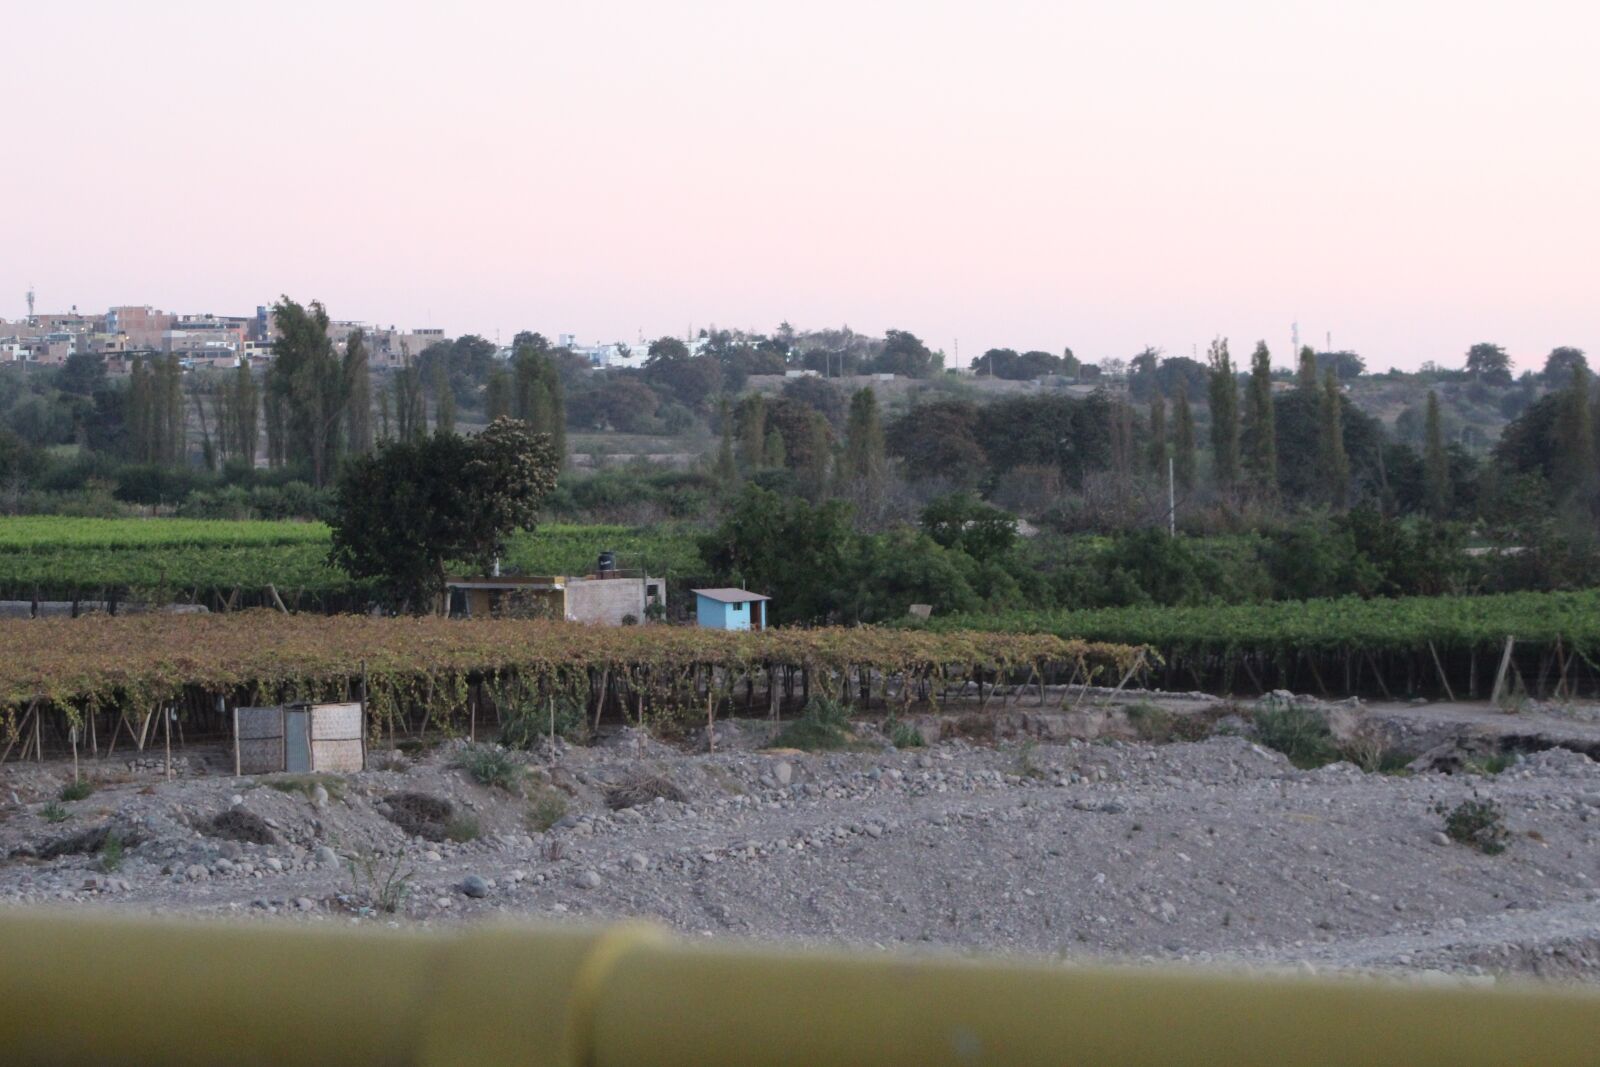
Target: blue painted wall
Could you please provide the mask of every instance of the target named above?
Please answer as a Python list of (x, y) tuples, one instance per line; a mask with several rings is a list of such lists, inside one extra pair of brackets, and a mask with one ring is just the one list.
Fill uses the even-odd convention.
[(752, 605), (747, 603), (731, 604), (718, 601), (697, 594), (696, 614), (698, 627), (728, 630), (751, 630)]

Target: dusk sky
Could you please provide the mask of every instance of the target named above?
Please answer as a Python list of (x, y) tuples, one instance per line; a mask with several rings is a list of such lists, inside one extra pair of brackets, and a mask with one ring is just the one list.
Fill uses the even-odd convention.
[(1600, 5), (1580, 2), (1172, 2), (533, 3), (11, 3), (5, 7), (8, 161), (0, 177), (0, 317), (20, 318), (30, 282), (44, 311), (149, 303), (172, 310), (244, 314), (281, 293), (323, 300), (335, 317), (503, 336), (525, 328), (609, 342), (709, 326), (905, 328), (965, 362), (989, 347), (1073, 349), (1083, 358), (1128, 357), (1148, 343), (1179, 355), (1221, 333), (1242, 353), (1262, 337), (1287, 366), (1290, 322), (1320, 347), (1326, 333), (1377, 368), (1459, 362), (1474, 341), (1504, 343), (1524, 370), (1562, 343), (1600, 351)]

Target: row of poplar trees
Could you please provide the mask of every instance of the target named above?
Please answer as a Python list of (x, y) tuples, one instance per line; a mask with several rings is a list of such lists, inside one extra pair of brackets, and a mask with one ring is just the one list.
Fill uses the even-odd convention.
[[(1209, 375), (1207, 380), (1213, 484), (1220, 494), (1271, 504), (1279, 498), (1277, 431), (1270, 354), (1264, 341), (1256, 344), (1241, 400), (1239, 378), (1225, 338), (1213, 341), (1208, 353)], [(1349, 506), (1352, 489), (1350, 458), (1344, 442), (1344, 393), (1331, 366), (1319, 378), (1315, 353), (1308, 346), (1300, 351), (1295, 387), (1302, 394), (1315, 397), (1318, 426), (1317, 460), (1324, 503), (1339, 510)], [(1177, 488), (1191, 492), (1198, 482), (1196, 430), (1186, 388), (1181, 386), (1174, 399), (1170, 427), (1165, 398), (1158, 394), (1150, 404), (1150, 463), (1158, 475), (1166, 476), (1169, 465)], [(1431, 390), (1428, 396), (1424, 469), (1429, 510), (1440, 516), (1448, 511), (1451, 491), (1449, 464), (1442, 437), (1437, 397)]]
[[(429, 432), (428, 407), (431, 393), (434, 430), (448, 434), (456, 429), (456, 395), (450, 383), (448, 357), (431, 360), (431, 381), (424, 383), (419, 365), (406, 354), (401, 367), (390, 376), (389, 387), (374, 394), (365, 334), (358, 330), (350, 335), (341, 355), (329, 336), (330, 317), (320, 302), (302, 305), (284, 296), (272, 309), (278, 334), (272, 362), (258, 383), (247, 364), (221, 378), (197, 383), (191, 393), (208, 468), (235, 458), (254, 463), (263, 428), (268, 462), (271, 467), (301, 466), (319, 488), (334, 479), (341, 456), (367, 454), (386, 439), (417, 440)], [(176, 355), (136, 361), (132, 369), (129, 399), (130, 445), (135, 461), (171, 465), (187, 462), (187, 412), (182, 370)], [(497, 366), (487, 382), (486, 397), (489, 419), (506, 414), (526, 421), (537, 432), (550, 433), (558, 455), (565, 456), (565, 419), (562, 383), (553, 357), (527, 335), (520, 335), (510, 370)]]

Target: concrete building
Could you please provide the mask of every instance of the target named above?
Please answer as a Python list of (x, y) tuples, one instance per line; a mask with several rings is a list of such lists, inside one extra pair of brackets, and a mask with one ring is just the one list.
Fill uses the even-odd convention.
[(692, 590), (696, 597), (696, 623), (698, 627), (735, 631), (761, 630), (766, 629), (769, 597), (741, 589), (713, 588)]
[(606, 626), (644, 623), (650, 616), (652, 603), (664, 611), (666, 603), (665, 583), (662, 579), (613, 571), (589, 576), (497, 576), (448, 579), (447, 583), (448, 613), (451, 617), (474, 618), (516, 617), (552, 619)]

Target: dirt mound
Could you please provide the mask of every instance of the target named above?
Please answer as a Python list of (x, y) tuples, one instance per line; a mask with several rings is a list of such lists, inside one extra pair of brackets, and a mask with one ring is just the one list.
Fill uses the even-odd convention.
[(449, 838), (451, 824), (455, 816), (455, 806), (447, 799), (419, 792), (400, 792), (385, 797), (382, 812), (387, 819), (408, 834), (437, 842)]
[(240, 807), (233, 807), (217, 815), (202, 827), (202, 831), (209, 836), (246, 843), (271, 846), (279, 843), (278, 836), (261, 816)]
[(647, 773), (635, 773), (605, 791), (606, 804), (614, 812), (650, 803), (658, 798), (681, 803), (687, 801), (687, 794), (671, 780), (663, 776)]

